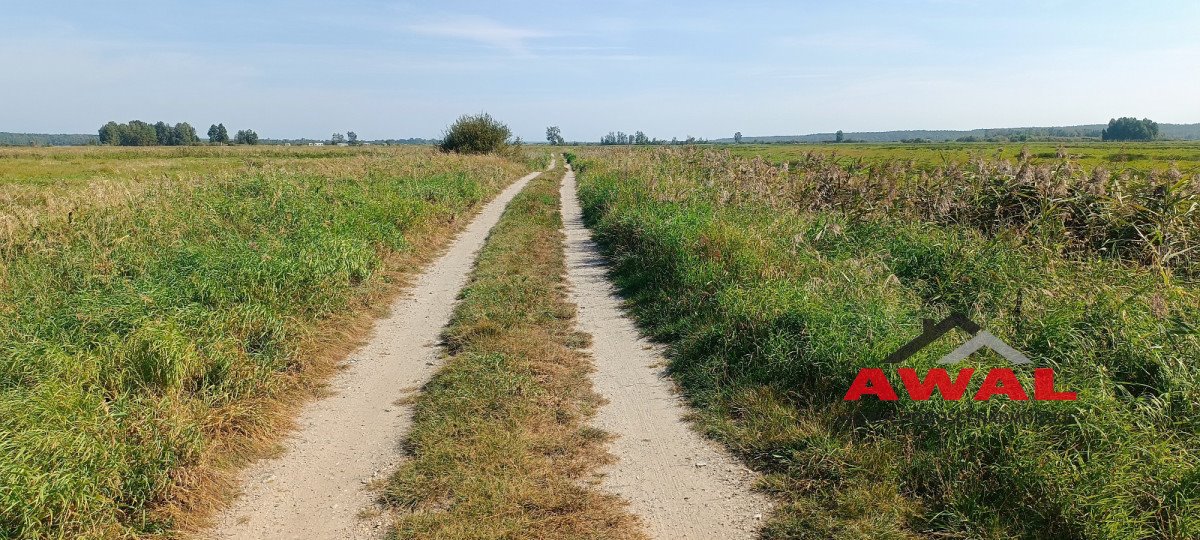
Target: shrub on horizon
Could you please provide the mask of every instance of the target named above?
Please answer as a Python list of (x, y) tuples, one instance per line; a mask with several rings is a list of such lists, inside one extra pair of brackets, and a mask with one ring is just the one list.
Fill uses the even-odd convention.
[(446, 131), (439, 147), (444, 152), (453, 152), (463, 154), (475, 154), (502, 153), (512, 146), (519, 145), (519, 140), (509, 142), (511, 132), (507, 125), (495, 119), (485, 112), (475, 115), (464, 115), (458, 118)]

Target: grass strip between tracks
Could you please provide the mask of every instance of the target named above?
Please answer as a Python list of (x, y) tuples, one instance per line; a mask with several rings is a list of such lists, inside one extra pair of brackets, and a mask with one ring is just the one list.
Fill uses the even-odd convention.
[(409, 442), (412, 457), (393, 477), (386, 496), (399, 512), (395, 533), (398, 538), (639, 538), (636, 520), (625, 512), (619, 499), (587, 486), (594, 468), (608, 459), (603, 443), (606, 435), (586, 424), (600, 402), (588, 378), (591, 363), (579, 349), (589, 339), (573, 330), (574, 306), (565, 300), (561, 223), (558, 202), (558, 183), (564, 171), (561, 166), (534, 179), (512, 202), (490, 236), (445, 336), (450, 357), (416, 402), (416, 418)]

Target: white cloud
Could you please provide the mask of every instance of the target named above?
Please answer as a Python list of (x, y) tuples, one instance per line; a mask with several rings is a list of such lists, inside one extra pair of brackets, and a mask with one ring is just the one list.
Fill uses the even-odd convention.
[(470, 18), (457, 19), (413, 25), (407, 27), (413, 32), (425, 35), (472, 41), (518, 54), (525, 55), (530, 53), (529, 41), (540, 38), (552, 37), (556, 34), (536, 30), (505, 25), (488, 19)]

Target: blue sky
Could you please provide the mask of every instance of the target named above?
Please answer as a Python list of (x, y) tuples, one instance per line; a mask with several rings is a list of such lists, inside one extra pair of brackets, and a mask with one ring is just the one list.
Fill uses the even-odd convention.
[(838, 130), (943, 129), (1096, 123), (1121, 115), (1147, 116), (1162, 122), (1200, 122), (1200, 1), (1139, 2), (977, 1), (969, 0), (794, 2), (521, 2), (272, 1), (22, 2), (0, 0), (0, 132), (92, 132), (107, 120), (188, 121), (203, 131), (218, 120), (232, 129), (255, 128), (262, 137), (326, 137), (354, 129), (363, 138), (434, 137), (459, 114), (488, 110), (528, 140), (543, 140), (545, 125), (559, 124), (567, 140), (594, 140), (610, 130), (640, 131), (658, 137), (794, 134)]

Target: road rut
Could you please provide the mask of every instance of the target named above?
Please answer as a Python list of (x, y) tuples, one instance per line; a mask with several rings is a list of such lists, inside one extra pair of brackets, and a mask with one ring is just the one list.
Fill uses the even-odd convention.
[(604, 470), (603, 486), (630, 502), (631, 510), (645, 522), (651, 537), (667, 539), (729, 539), (754, 537), (770, 504), (765, 497), (750, 490), (754, 475), (717, 445), (694, 432), (684, 418), (688, 411), (667, 375), (661, 350), (642, 338), (634, 324), (621, 309), (621, 302), (607, 276), (607, 266), (583, 221), (573, 171), (567, 171), (561, 187), (562, 213), (566, 235), (566, 258), (572, 301), (578, 305), (578, 329), (592, 335), (592, 353), (597, 371), (593, 375), (594, 389), (610, 402), (597, 411), (596, 426), (618, 436), (611, 447), (618, 461)]

